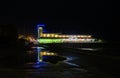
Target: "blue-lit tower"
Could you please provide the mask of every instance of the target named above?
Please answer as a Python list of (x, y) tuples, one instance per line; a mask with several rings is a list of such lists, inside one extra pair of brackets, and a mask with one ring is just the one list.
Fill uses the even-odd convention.
[(40, 36), (41, 36), (43, 32), (43, 28), (45, 28), (45, 24), (39, 24), (37, 25), (38, 33), (38, 38), (40, 38)]

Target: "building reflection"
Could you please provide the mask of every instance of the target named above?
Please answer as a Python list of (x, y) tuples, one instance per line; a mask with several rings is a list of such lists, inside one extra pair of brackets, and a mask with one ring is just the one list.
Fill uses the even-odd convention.
[(39, 47), (37, 48), (37, 52), (38, 58), (37, 56), (38, 62), (47, 62), (56, 64), (57, 63), (66, 59), (65, 57), (59, 55), (55, 52), (51, 52), (47, 50), (43, 50)]

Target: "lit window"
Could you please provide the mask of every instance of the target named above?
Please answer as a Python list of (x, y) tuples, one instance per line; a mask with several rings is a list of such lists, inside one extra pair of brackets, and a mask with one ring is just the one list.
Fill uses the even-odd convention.
[(46, 55), (50, 55), (49, 51), (48, 53), (47, 51)]
[(46, 34), (43, 34), (43, 37), (46, 37)]
[(50, 37), (50, 34), (47, 34), (47, 37)]
[(56, 35), (52, 34), (51, 33), (51, 37), (54, 37)]
[(88, 37), (91, 38), (90, 34)]
[(53, 53), (51, 53), (51, 55), (56, 55)]
[(63, 36), (59, 35), (60, 38)]
[(80, 37), (80, 35), (77, 35), (77, 37)]
[(55, 37), (58, 37), (58, 35), (55, 35)]

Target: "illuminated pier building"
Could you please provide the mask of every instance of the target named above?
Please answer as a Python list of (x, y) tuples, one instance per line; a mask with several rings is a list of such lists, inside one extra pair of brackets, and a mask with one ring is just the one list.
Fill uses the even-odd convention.
[(43, 30), (44, 26), (45, 25), (39, 25), (38, 30), (38, 42), (41, 43), (92, 43), (96, 42), (96, 39), (91, 36), (93, 35), (67, 35), (59, 33), (45, 33), (43, 32), (44, 28)]

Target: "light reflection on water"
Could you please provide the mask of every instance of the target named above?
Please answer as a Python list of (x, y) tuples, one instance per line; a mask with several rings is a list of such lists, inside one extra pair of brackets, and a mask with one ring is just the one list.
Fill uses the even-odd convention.
[(69, 65), (78, 67), (80, 66), (71, 62), (72, 61), (78, 58), (71, 56), (66, 56), (67, 59), (63, 62)]
[[(37, 60), (38, 64), (42, 64), (42, 62), (45, 62), (46, 64), (51, 63), (55, 64), (53, 61), (57, 60), (56, 57), (51, 58), (51, 56), (56, 56), (56, 55), (65, 57), (66, 59), (60, 62), (62, 62), (72, 66), (77, 66), (77, 67), (80, 65), (74, 64), (74, 61), (76, 63), (76, 60), (80, 59), (79, 55), (75, 55), (70, 53), (64, 52), (64, 49), (63, 52), (54, 52), (54, 51), (53, 49), (51, 53), (51, 51), (46, 49), (47, 48), (41, 47), (34, 47), (35, 50), (36, 48), (37, 54)], [(85, 51), (83, 50), (92, 51), (96, 51), (101, 49), (99, 48), (80, 48), (78, 49)], [(50, 56), (50, 57), (49, 58), (49, 56)], [(79, 63), (78, 62), (78, 64), (79, 64)]]
[(78, 67), (80, 66), (71, 62), (73, 61), (78, 58), (71, 55), (65, 55), (65, 56), (62, 54), (63, 55), (59, 54), (59, 51), (58, 53), (53, 51), (54, 52), (52, 52), (48, 50), (43, 47), (33, 47), (33, 49), (34, 51), (32, 52), (35, 52), (37, 57), (35, 58), (37, 58), (37, 62), (35, 62), (32, 64), (33, 63), (27, 65), (30, 65), (34, 68), (39, 68), (52, 66), (50, 65), (51, 63), (55, 65), (60, 65), (61, 67), (61, 63), (63, 66), (65, 63), (65, 65)]
[[(58, 69), (58, 70), (62, 70), (62, 72), (60, 71), (58, 74), (60, 77), (61, 72), (62, 73), (64, 73), (65, 70), (63, 70), (68, 68), (66, 67), (66, 66), (62, 64), (63, 65), (59, 64), (61, 65), (58, 65), (62, 67), (58, 67), (54, 65), (54, 66), (50, 66), (50, 64), (43, 61), (40, 61), (40, 52), (45, 51), (46, 51), (46, 55), (48, 51), (49, 52), (49, 50), (45, 50), (45, 48), (43, 47), (34, 47), (32, 48), (36, 50), (32, 52), (32, 50), (28, 52), (32, 53), (35, 52), (37, 54), (36, 59), (37, 57), (37, 62), (35, 63), (29, 63), (29, 65), (32, 65), (35, 70), (34, 69), (23, 69), (26, 71), (27, 70), (29, 70), (26, 72), (30, 74), (25, 74), (25, 72), (23, 74), (23, 76), (26, 76), (25, 78), (28, 77), (28, 78), (32, 78), (33, 76), (33, 78), (37, 77), (42, 78), (41, 73), (43, 73), (45, 77), (47, 72), (48, 74), (48, 77), (46, 78), (50, 78), (49, 76), (50, 76), (52, 72), (55, 76), (57, 71), (56, 72), (56, 68), (59, 68)], [(72, 52), (70, 55), (70, 52), (66, 52), (66, 54), (63, 52), (65, 51), (62, 52), (60, 53), (64, 53), (62, 54), (67, 56), (64, 56), (68, 58), (64, 61), (63, 62), (70, 66), (74, 66), (78, 67), (79, 65), (78, 66), (79, 62), (78, 64), (79, 61), (82, 65), (82, 61), (80, 60), (86, 61), (87, 58), (85, 57), (86, 58), (79, 56), (79, 54), (74, 55), (74, 53), (72, 56)], [(75, 76), (76, 74), (74, 74), (72, 73), (77, 72), (77, 74), (78, 75), (80, 75), (80, 71), (85, 71), (86, 70), (82, 70), (78, 68), (76, 68), (74, 72), (72, 68), (71, 72), (69, 69), (67, 70), (66, 71), (67, 71), (69, 71), (65, 73), (70, 73), (69, 74), (70, 77), (67, 78), (79, 78), (77, 77), (72, 77), (72, 75)], [(88, 50), (93, 51), (98, 50), (100, 49), (86, 48), (79, 48), (83, 50)], [(42, 71), (44, 71), (49, 69), (44, 67), (49, 67), (47, 66), (51, 67), (51, 70), (48, 72), (47, 70), (45, 73)], [(76, 60), (75, 59), (77, 59), (78, 56), (78, 58), (77, 62), (75, 61), (74, 63), (70, 61)], [(87, 64), (89, 67), (92, 62), (91, 60), (90, 64)], [(18, 77), (20, 76), (21, 78), (22, 78), (21, 75), (20, 73)], [(39, 71), (36, 70), (41, 70), (39, 69), (44, 69), (40, 71)], [(14, 76), (16, 72), (14, 72), (13, 75)], [(61, 77), (62, 78), (63, 78), (63, 74), (62, 74)], [(98, 59), (99, 61), (99, 59), (96, 58), (99, 63)], [(76, 71), (76, 69), (79, 70), (79, 71)], [(87, 73), (84, 74), (87, 75)], [(34, 71), (38, 71), (37, 72), (36, 72)], [(32, 76), (31, 74), (32, 71)], [(66, 75), (67, 76), (68, 76), (68, 74)], [(54, 51), (53, 53), (55, 53)], [(49, 55), (49, 53), (47, 54)], [(54, 67), (55, 67), (56, 67), (55, 69)], [(54, 77), (50, 77), (52, 78)], [(57, 78), (59, 78), (58, 76)], [(92, 76), (91, 78), (93, 78)], [(84, 65), (84, 62), (83, 63)]]
[(39, 47), (37, 47), (37, 60), (39, 63), (39, 58), (40, 60), (39, 55), (39, 54), (41, 50), (41, 48)]
[[(64, 73), (67, 77), (69, 73), (69, 75), (70, 77), (67, 78), (74, 78), (76, 77), (72, 77), (73, 73), (76, 73), (74, 72), (79, 73), (78, 75), (80, 75), (81, 71), (79, 68), (79, 64), (78, 66), (77, 64), (70, 62), (78, 58), (74, 57), (76, 56), (71, 55), (69, 54), (71, 53), (67, 53), (70, 55), (67, 55), (65, 54), (64, 51), (60, 53), (64, 53), (62, 55), (65, 55), (64, 57), (66, 57), (66, 60), (62, 61), (61, 62), (61, 63), (56, 64), (52, 64), (44, 61), (40, 61), (42, 55), (59, 55), (59, 52), (54, 52), (54, 51), (52, 52), (48, 50), (44, 50), (46, 49), (42, 47), (34, 47), (34, 49), (29, 51), (28, 51), (30, 54), (31, 55), (31, 52), (34, 56), (33, 52), (34, 53), (37, 55), (35, 56), (37, 59), (36, 58), (37, 62), (30, 62), (25, 65), (22, 70), (24, 70), (24, 72), (22, 71), (24, 76), (32, 78), (33, 75), (33, 78), (37, 77), (37, 76), (42, 78), (42, 76), (40, 75), (42, 75), (46, 76), (47, 74), (45, 73), (48, 73), (48, 77), (46, 78), (50, 78), (52, 72), (54, 76), (55, 74), (55, 77), (56, 78), (56, 77), (59, 78), (63, 78)], [(78, 68), (77, 70), (73, 68)], [(74, 76), (75, 76), (77, 75), (76, 74), (74, 74)], [(56, 72), (57, 72), (59, 73), (56, 74)], [(60, 76), (61, 74), (61, 77), (58, 77)], [(42, 74), (40, 73), (44, 73)], [(56, 75), (57, 75), (58, 75), (57, 77)], [(21, 78), (23, 78), (22, 76)], [(53, 78), (52, 76), (51, 78)], [(83, 73), (83, 70), (82, 71)], [(20, 75), (21, 77), (21, 74)]]
[(43, 47), (32, 47), (30, 48), (37, 49), (35, 48), (46, 49)]
[(36, 48), (37, 54), (37, 63), (39, 63), (39, 64), (43, 62), (57, 63), (59, 61), (65, 60), (65, 57), (59, 55), (55, 52), (51, 52), (48, 50), (47, 50), (43, 47), (34, 47), (35, 50)]
[(101, 49), (102, 48), (78, 48), (76, 49), (83, 50), (93, 51), (97, 51)]

